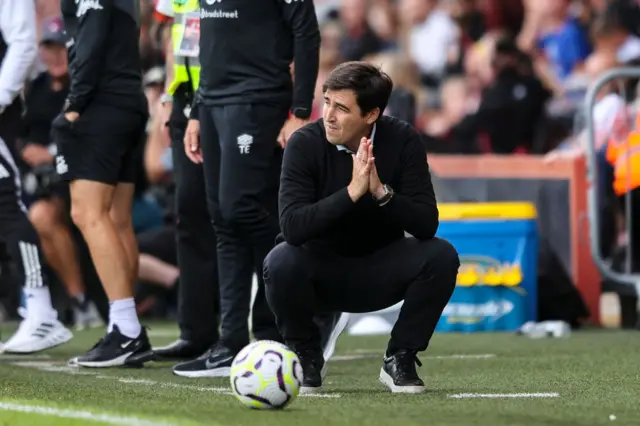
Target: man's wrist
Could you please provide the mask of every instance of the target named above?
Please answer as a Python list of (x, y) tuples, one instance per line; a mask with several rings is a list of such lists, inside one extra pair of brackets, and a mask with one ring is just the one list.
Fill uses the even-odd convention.
[(293, 108), (291, 112), (293, 116), (301, 120), (309, 120), (309, 119), (311, 115), (311, 110), (310, 108), (300, 107), (295, 107), (297, 108)]
[(387, 191), (384, 185), (380, 185), (373, 193), (372, 191), (372, 196), (378, 201), (385, 197), (387, 193)]
[(349, 196), (354, 203), (358, 201), (364, 194), (360, 191), (355, 188), (350, 184), (347, 188), (347, 191)]
[(394, 191), (390, 186), (386, 185), (382, 185), (382, 190), (377, 190), (375, 195), (372, 195), (379, 206), (384, 206), (390, 202), (394, 195)]
[(80, 113), (80, 109), (79, 107), (73, 99), (67, 98), (63, 106), (63, 111), (65, 114), (71, 112)]
[(167, 106), (169, 104), (173, 102), (173, 96), (167, 93), (164, 93), (160, 98), (160, 102), (163, 106)]

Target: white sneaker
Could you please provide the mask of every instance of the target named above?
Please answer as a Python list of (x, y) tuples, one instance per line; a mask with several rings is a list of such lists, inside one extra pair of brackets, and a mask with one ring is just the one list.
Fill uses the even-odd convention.
[(31, 316), (27, 316), (24, 309), (20, 309), (19, 313), (24, 318), (15, 334), (5, 343), (1, 351), (5, 353), (26, 354), (37, 352), (55, 347), (68, 341), (73, 337), (72, 333), (59, 321), (55, 317)]
[(74, 314), (75, 329), (78, 331), (83, 330), (87, 328), (94, 328), (103, 327), (105, 324), (97, 309), (96, 305), (92, 302), (88, 302), (84, 309), (75, 306), (73, 310)]

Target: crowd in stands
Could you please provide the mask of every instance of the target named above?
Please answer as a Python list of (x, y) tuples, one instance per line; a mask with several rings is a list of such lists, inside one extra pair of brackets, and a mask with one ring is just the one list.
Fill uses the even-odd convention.
[[(342, 61), (365, 60), (381, 66), (394, 80), (394, 90), (386, 112), (413, 124), (423, 135), (426, 151), (453, 154), (545, 154), (550, 162), (559, 157), (583, 155), (586, 141), (582, 110), (587, 87), (606, 70), (640, 61), (639, 2), (634, 0), (315, 0), (322, 38), (320, 68), (312, 119), (321, 117), (323, 82), (329, 72)], [(179, 282), (175, 248), (171, 155), (167, 129), (157, 117), (165, 81), (164, 57), (171, 23), (154, 11), (153, 0), (140, 0), (142, 15), (140, 39), (145, 87), (149, 101), (150, 117), (133, 218), (140, 245), (140, 294), (137, 300), (139, 313), (170, 315), (175, 308), (175, 289)], [(27, 119), (21, 149), (25, 178), (26, 200), (32, 207), (31, 216), (42, 238), (60, 238), (60, 227), (71, 226), (63, 210), (32, 210), (43, 188), (41, 167), (52, 159), (48, 146), (48, 125), (63, 104), (67, 86), (65, 45), (43, 38), (41, 62), (26, 93)], [(614, 132), (625, 132), (620, 118), (636, 95), (633, 84), (609, 84), (599, 96), (594, 113), (598, 147), (603, 147)], [(59, 31), (59, 0), (36, 0), (41, 36)], [(69, 294), (74, 293), (65, 282)]]

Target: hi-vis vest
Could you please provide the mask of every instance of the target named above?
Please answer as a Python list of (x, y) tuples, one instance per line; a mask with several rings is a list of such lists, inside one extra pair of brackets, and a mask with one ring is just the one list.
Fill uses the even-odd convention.
[(200, 79), (200, 64), (198, 56), (200, 31), (199, 0), (173, 0), (174, 20), (172, 28), (172, 44), (174, 56), (174, 77), (168, 91), (172, 96), (181, 84), (191, 82), (193, 91), (197, 90)]
[(636, 118), (635, 128), (628, 134), (626, 140), (618, 141), (610, 140), (607, 146), (606, 155), (607, 161), (614, 167), (614, 177), (613, 188), (617, 196), (623, 195), (632, 190), (640, 187), (640, 113)]

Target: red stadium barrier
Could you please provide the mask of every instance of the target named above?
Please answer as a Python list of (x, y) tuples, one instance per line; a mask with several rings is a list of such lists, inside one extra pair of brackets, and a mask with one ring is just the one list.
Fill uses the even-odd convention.
[(541, 156), (526, 156), (522, 155), (512, 156), (485, 155), (479, 156), (453, 156), (432, 154), (427, 157), (433, 171), (439, 178), (500, 179), (565, 180), (569, 182), (571, 268), (573, 281), (580, 292), (591, 313), (590, 319), (593, 324), (600, 325), (600, 316), (601, 276), (592, 258), (589, 245), (589, 229), (587, 211), (587, 196), (586, 163), (584, 158), (561, 160), (546, 164)]

